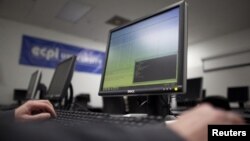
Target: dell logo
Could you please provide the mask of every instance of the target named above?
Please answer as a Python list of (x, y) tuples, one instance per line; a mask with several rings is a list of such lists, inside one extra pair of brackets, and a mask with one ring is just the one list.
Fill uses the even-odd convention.
[(135, 90), (128, 90), (127, 93), (135, 93)]

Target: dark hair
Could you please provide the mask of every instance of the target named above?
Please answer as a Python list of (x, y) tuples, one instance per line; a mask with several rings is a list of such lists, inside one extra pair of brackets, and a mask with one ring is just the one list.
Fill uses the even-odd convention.
[(212, 105), (213, 107), (218, 108), (225, 110), (231, 110), (228, 99), (222, 96), (209, 96), (205, 98), (200, 102), (203, 103), (208, 103)]

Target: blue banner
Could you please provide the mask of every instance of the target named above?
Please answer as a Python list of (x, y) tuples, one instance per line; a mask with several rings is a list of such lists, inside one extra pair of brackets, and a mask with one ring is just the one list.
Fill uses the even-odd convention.
[(20, 58), (19, 63), (21, 64), (35, 66), (53, 68), (55, 68), (59, 62), (68, 58), (73, 55), (77, 55), (77, 60), (75, 69), (76, 71), (80, 71), (99, 74), (102, 72), (105, 59), (105, 53), (103, 52), (90, 49), (83, 48), (65, 44), (46, 40), (28, 36), (24, 35), (22, 39), (22, 46)]

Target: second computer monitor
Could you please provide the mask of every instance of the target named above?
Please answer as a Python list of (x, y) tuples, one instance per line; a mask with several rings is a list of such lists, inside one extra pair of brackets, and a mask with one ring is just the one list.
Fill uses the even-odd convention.
[(187, 25), (186, 22), (187, 18), (186, 14), (186, 5), (185, 1), (180, 3), (176, 4), (154, 14), (135, 21), (127, 25), (111, 30), (108, 43), (106, 63), (102, 78), (99, 95), (104, 96), (133, 95), (139, 95), (143, 94), (152, 95), (174, 93), (180, 93), (185, 91), (186, 73), (186, 48), (187, 38), (186, 29)]
[(74, 68), (75, 66), (76, 56), (73, 56), (65, 60), (58, 64), (55, 70), (52, 80), (48, 89), (48, 91), (45, 97), (46, 99), (55, 100), (60, 100), (64, 98), (67, 93), (67, 91), (70, 85), (73, 74)]
[(238, 102), (239, 106), (239, 108), (244, 108), (244, 102), (247, 102), (249, 98), (249, 87), (247, 86), (238, 86), (234, 87), (229, 87), (227, 90), (227, 97), (229, 102)]
[(196, 77), (198, 78), (193, 78), (187, 79), (187, 89), (186, 94), (182, 95), (177, 95), (176, 98), (178, 103), (185, 102), (195, 102), (199, 101), (202, 97), (203, 82), (203, 78), (201, 77)]
[(232, 102), (244, 102), (248, 101), (249, 95), (249, 87), (247, 86), (239, 86), (237, 87), (229, 87), (227, 90), (227, 96), (229, 101)]
[(30, 79), (27, 91), (26, 98), (27, 100), (31, 99), (35, 99), (37, 92), (38, 92), (41, 79), (42, 75), (40, 71), (38, 70), (34, 72), (33, 72), (30, 78)]

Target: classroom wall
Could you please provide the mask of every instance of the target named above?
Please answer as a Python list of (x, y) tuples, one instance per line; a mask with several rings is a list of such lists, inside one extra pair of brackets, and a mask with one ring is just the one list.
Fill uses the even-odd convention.
[[(13, 90), (16, 88), (25, 89), (27, 88), (31, 73), (38, 69), (41, 69), (43, 77), (42, 78), (42, 82), (47, 86), (49, 86), (53, 74), (55, 69), (51, 69), (36, 67), (20, 65), (19, 62), (20, 53), (22, 37), (23, 34), (55, 41), (68, 44), (86, 48), (90, 48), (104, 52), (106, 44), (96, 42), (91, 40), (65, 34), (61, 33), (51, 30), (30, 25), (15, 22), (3, 19), (0, 19), (0, 82), (0, 104), (7, 104), (13, 102), (12, 98), (13, 96)], [(102, 102), (101, 98), (97, 95), (98, 93), (100, 83), (101, 75), (89, 73), (79, 72), (75, 72), (72, 79), (72, 83), (74, 88), (74, 94), (85, 93), (91, 93), (91, 105), (95, 107), (102, 107)]]
[[(212, 39), (189, 46), (188, 51), (188, 76), (189, 78), (202, 76), (204, 79), (204, 87), (207, 91), (207, 95), (217, 95), (226, 96), (227, 91), (227, 87), (234, 86), (250, 86), (250, 66), (241, 67), (237, 68), (221, 70), (217, 71), (207, 72), (204, 73), (202, 67), (202, 63), (201, 59), (218, 55), (236, 52), (244, 50), (250, 49), (250, 29), (245, 30)], [(249, 58), (250, 60), (250, 55)]]

